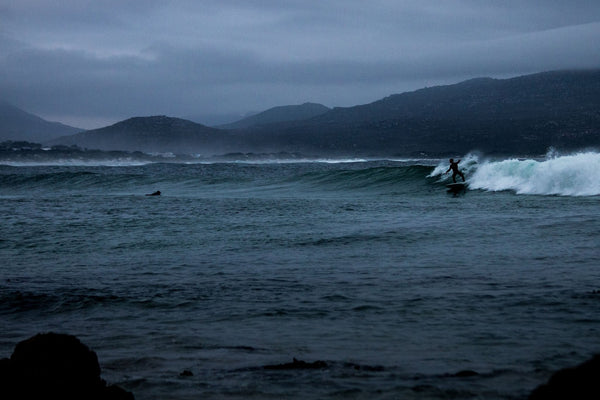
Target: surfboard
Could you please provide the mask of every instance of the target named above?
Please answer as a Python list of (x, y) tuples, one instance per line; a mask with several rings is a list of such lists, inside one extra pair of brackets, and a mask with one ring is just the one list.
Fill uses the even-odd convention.
[(449, 191), (459, 191), (466, 190), (467, 186), (468, 185), (464, 182), (459, 182), (461, 183), (451, 183), (446, 185)]

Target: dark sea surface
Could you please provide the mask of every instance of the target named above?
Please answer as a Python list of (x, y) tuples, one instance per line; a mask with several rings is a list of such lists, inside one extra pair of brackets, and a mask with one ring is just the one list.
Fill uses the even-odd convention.
[[(9, 357), (16, 343), (40, 332), (53, 331), (74, 334), (98, 354), (104, 379), (130, 390), (139, 399), (521, 399), (558, 369), (577, 364), (600, 352), (600, 154), (590, 152), (538, 160), (526, 159), (488, 160), (468, 155), (460, 165), (466, 173), (469, 190), (457, 193), (447, 192), (446, 160), (366, 160), (246, 163), (138, 164), (123, 162), (58, 162), (54, 165), (16, 164), (0, 165), (0, 357)], [(325, 361), (314, 369), (271, 369), (264, 366), (292, 363), (293, 358), (308, 362)], [(159, 189), (162, 196), (144, 196)], [(194, 375), (179, 376), (186, 369)]]

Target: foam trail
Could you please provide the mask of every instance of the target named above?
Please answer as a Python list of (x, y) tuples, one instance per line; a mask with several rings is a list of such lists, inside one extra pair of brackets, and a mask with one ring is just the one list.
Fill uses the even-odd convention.
[(72, 166), (90, 167), (99, 166), (112, 167), (135, 166), (141, 166), (154, 163), (150, 161), (140, 161), (124, 159), (122, 160), (95, 160), (59, 159), (54, 160), (40, 161), (0, 161), (0, 165), (3, 165), (17, 167), (26, 167), (49, 166), (63, 166), (67, 167)]
[(468, 181), (470, 188), (492, 191), (513, 190), (519, 194), (558, 195), (573, 196), (589, 196), (600, 195), (600, 154), (595, 152), (586, 152), (572, 155), (560, 156), (542, 161), (528, 159), (524, 160), (511, 159), (497, 162), (486, 162), (478, 166)]

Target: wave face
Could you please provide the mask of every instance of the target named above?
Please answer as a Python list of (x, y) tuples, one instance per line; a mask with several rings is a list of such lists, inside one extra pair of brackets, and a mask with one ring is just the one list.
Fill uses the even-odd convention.
[[(460, 168), (465, 174), (470, 189), (476, 189), (488, 191), (513, 191), (518, 194), (539, 195), (586, 196), (600, 195), (600, 153), (594, 152), (585, 152), (569, 155), (560, 155), (550, 152), (545, 159), (511, 159), (496, 161), (485, 160), (481, 156), (470, 154), (464, 157), (460, 164)], [(452, 178), (444, 173), (448, 168), (448, 162), (444, 160), (438, 164), (427, 177), (437, 178), (439, 182), (447, 183)]]
[(231, 193), (253, 193), (258, 196), (269, 193), (286, 191), (292, 196), (306, 191), (317, 192), (357, 191), (362, 192), (413, 193), (421, 191), (435, 182), (426, 178), (434, 166), (404, 161), (379, 160), (375, 161), (276, 163), (249, 164), (227, 163), (195, 164), (157, 163), (140, 166), (32, 166), (26, 167), (0, 166), (0, 185), (6, 194), (45, 190), (47, 193), (76, 192), (95, 194), (126, 193), (137, 194), (149, 191), (161, 190), (164, 194), (192, 196), (212, 194), (217, 195)]
[(591, 196), (600, 195), (600, 153), (587, 152), (571, 155), (559, 156), (540, 161), (530, 159), (524, 160), (512, 159), (495, 162), (484, 162), (478, 166), (468, 181), (471, 188), (492, 191), (512, 190), (520, 194), (579, 196)]
[(414, 188), (427, 184), (426, 177), (433, 167), (421, 165), (404, 165), (402, 166), (378, 166), (361, 169), (336, 169), (325, 171), (311, 172), (292, 178), (297, 183), (323, 187), (332, 190), (388, 189), (390, 188), (409, 187)]

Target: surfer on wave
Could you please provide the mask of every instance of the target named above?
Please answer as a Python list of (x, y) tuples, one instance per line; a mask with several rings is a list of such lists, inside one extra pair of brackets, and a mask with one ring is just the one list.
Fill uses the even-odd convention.
[(459, 159), (458, 161), (454, 162), (453, 158), (449, 159), (450, 165), (449, 169), (444, 173), (447, 173), (452, 170), (453, 172), (452, 178), (454, 183), (456, 183), (456, 175), (462, 176), (461, 177), (464, 183), (465, 179), (464, 175), (458, 168), (458, 164), (459, 164), (461, 160)]

